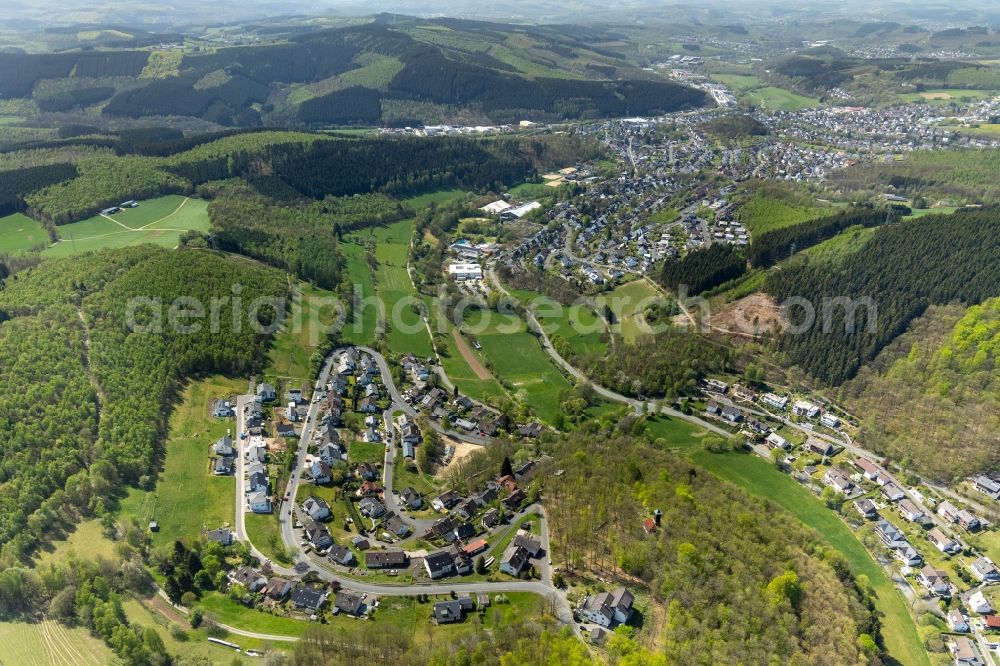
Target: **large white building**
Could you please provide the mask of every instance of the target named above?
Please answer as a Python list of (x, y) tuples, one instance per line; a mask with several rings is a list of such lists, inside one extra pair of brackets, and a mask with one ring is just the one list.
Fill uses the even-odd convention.
[(483, 272), (481, 266), (475, 263), (456, 263), (449, 265), (448, 271), (450, 276), (457, 281), (472, 280), (481, 280), (483, 277)]

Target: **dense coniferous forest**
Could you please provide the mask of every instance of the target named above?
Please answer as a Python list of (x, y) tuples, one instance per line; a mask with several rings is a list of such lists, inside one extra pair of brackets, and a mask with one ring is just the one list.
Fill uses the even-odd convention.
[[(450, 474), (459, 489), (466, 479), (498, 475), (505, 455), (516, 461), (545, 452), (552, 457), (543, 471), (562, 470), (558, 475), (541, 474), (550, 528), (568, 563), (563, 574), (570, 578), (583, 571), (609, 580), (606, 587), (613, 588), (618, 580), (644, 593), (665, 612), (661, 616), (644, 606), (643, 631), (657, 635), (657, 649), (634, 646), (633, 663), (726, 664), (800, 663), (805, 664), (878, 664), (875, 646), (880, 634), (879, 620), (870, 610), (872, 601), (856, 588), (848, 563), (837, 552), (823, 546), (796, 520), (762, 499), (753, 498), (671, 452), (648, 433), (642, 416), (617, 414), (585, 424), (580, 431), (538, 445), (534, 451), (515, 443), (499, 443), (461, 461)], [(663, 512), (661, 527), (648, 535), (641, 524), (656, 508)]]
[(664, 263), (659, 278), (660, 283), (669, 289), (676, 290), (682, 285), (686, 286), (688, 295), (698, 294), (742, 275), (746, 270), (746, 260), (734, 246), (723, 244), (715, 244), (708, 248), (692, 251), (679, 260), (669, 260)]
[[(6, 279), (0, 302), (5, 321), (0, 326), (0, 357), (5, 368), (0, 396), (0, 428), (5, 429), (0, 469), (3, 475), (0, 500), (0, 557), (6, 564), (22, 559), (51, 533), (48, 527), (51, 518), (104, 513), (124, 484), (152, 485), (161, 455), (170, 406), (185, 377), (201, 372), (250, 373), (260, 364), (268, 338), (250, 325), (247, 306), (257, 296), (284, 296), (288, 284), (280, 274), (247, 261), (196, 250), (170, 251), (148, 245), (73, 258), (49, 260)], [(208, 309), (212, 298), (232, 298), (231, 285), (240, 283), (244, 297), (241, 306), (220, 307), (220, 324), (215, 331), (206, 318), (197, 329), (186, 334), (167, 324), (166, 309), (177, 297), (191, 297)], [(148, 306), (131, 307), (132, 298), (159, 299), (165, 306), (159, 319)], [(275, 320), (273, 308), (265, 305), (257, 318), (265, 323)], [(128, 328), (130, 310), (138, 323), (148, 325), (146, 331)]]
[(24, 210), (26, 206), (23, 197), (33, 191), (46, 186), (74, 178), (78, 174), (77, 170), (72, 164), (64, 163), (38, 166), (0, 172), (0, 215), (5, 215), (12, 212)]
[(243, 254), (288, 271), (323, 288), (335, 290), (341, 287), (344, 260), (338, 246), (340, 233), (363, 227), (382, 225), (402, 218), (405, 213), (398, 204), (381, 195), (361, 195), (339, 198), (330, 197), (322, 201), (296, 205), (279, 205), (241, 181), (229, 181), (205, 189), (212, 198), (209, 211), (213, 227), (211, 242), (214, 247)]
[(808, 248), (834, 236), (852, 226), (872, 227), (899, 220), (899, 214), (891, 210), (880, 210), (868, 208), (843, 212), (795, 224), (767, 230), (753, 235), (748, 252), (748, 259), (753, 267), (766, 267), (797, 252)]
[(57, 79), (71, 76), (93, 78), (122, 76), (135, 77), (141, 73), (149, 58), (149, 51), (116, 51), (43, 54), (0, 53), (0, 98), (17, 98), (30, 97), (36, 83), (44, 79)]
[[(854, 376), (859, 367), (872, 359), (930, 305), (958, 301), (973, 305), (1000, 292), (1000, 212), (993, 208), (980, 211), (961, 211), (951, 215), (928, 216), (882, 227), (859, 251), (847, 257), (836, 270), (797, 264), (769, 274), (764, 289), (779, 299), (797, 297), (806, 299), (815, 311), (815, 320), (800, 333), (786, 332), (778, 340), (778, 348), (791, 364), (799, 365), (820, 381), (836, 385)], [(803, 323), (808, 312), (798, 306), (789, 313), (794, 324)], [(846, 308), (833, 299), (849, 298), (861, 306)], [(869, 311), (864, 299), (870, 299), (876, 310)], [(853, 314), (853, 326), (848, 326)]]

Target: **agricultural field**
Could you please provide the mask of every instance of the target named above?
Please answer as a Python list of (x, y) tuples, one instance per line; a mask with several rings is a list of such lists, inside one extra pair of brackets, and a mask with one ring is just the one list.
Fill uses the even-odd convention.
[[(352, 241), (341, 243), (340, 247), (346, 263), (346, 272), (355, 296), (355, 305), (351, 320), (346, 322), (340, 338), (347, 343), (368, 345), (374, 342), (380, 316), (379, 306), (375, 303), (376, 297), (374, 280), (366, 259), (367, 250), (361, 243)], [(363, 307), (359, 307), (358, 303), (364, 303)]]
[(751, 494), (770, 500), (790, 512), (804, 524), (812, 528), (827, 542), (847, 559), (855, 575), (866, 575), (876, 596), (876, 607), (882, 614), (882, 631), (888, 651), (899, 664), (929, 665), (929, 659), (922, 645), (902, 594), (893, 586), (881, 566), (877, 564), (858, 539), (838, 516), (823, 505), (821, 501), (787, 475), (756, 456), (746, 453), (734, 453), (718, 454), (700, 450), (691, 452), (691, 459), (717, 476), (742, 488)]
[(107, 248), (113, 248), (150, 243), (172, 248), (176, 247), (182, 234), (190, 230), (208, 231), (210, 224), (207, 211), (207, 202), (178, 195), (171, 195), (141, 202), (138, 208), (124, 210), (110, 217), (97, 216), (74, 223), (58, 226), (57, 230), (60, 240), (46, 249), (43, 254), (47, 256), (62, 256)]
[(4, 622), (0, 623), (0, 643), (3, 647), (0, 659), (5, 664), (21, 666), (66, 666), (103, 665), (113, 662), (113, 654), (100, 639), (93, 637), (87, 629), (79, 627), (68, 628), (52, 620), (31, 623), (20, 621)]
[(997, 91), (992, 90), (949, 88), (941, 88), (912, 93), (905, 93), (897, 95), (898, 100), (906, 102), (917, 102), (921, 101), (936, 105), (943, 105), (953, 102), (961, 102), (988, 99), (997, 95)]
[(512, 386), (520, 401), (534, 409), (539, 418), (551, 424), (560, 412), (560, 395), (573, 387), (550, 361), (535, 337), (527, 331), (525, 323), (514, 315), (502, 315), (492, 311), (474, 311), (466, 314), (465, 324), (481, 344), (486, 367), (496, 376)]
[[(443, 330), (436, 338), (441, 366), (451, 382), (464, 394), (475, 400), (488, 403), (492, 399), (504, 397), (508, 394), (488, 369), (480, 368), (487, 374), (485, 378), (469, 363), (474, 363), (482, 366), (482, 362), (473, 349), (473, 336), (464, 336), (455, 328), (451, 322), (441, 316), (436, 310), (432, 310), (432, 321), (436, 327), (443, 324)], [(436, 304), (432, 301), (430, 305), (433, 309)]]
[(802, 257), (807, 257), (811, 263), (821, 263), (831, 265), (838, 264), (846, 257), (859, 251), (877, 230), (877, 227), (866, 228), (858, 225), (846, 229), (835, 236), (807, 249), (787, 261), (792, 262), (800, 261)]
[(47, 232), (38, 221), (32, 219), (21, 213), (0, 217), (0, 254), (13, 254), (38, 249), (42, 249), (49, 245), (50, 240)]
[(655, 301), (663, 298), (659, 291), (645, 279), (641, 279), (618, 286), (610, 292), (602, 294), (595, 299), (599, 308), (606, 306), (613, 312), (617, 321), (612, 325), (612, 329), (627, 342), (633, 342), (642, 335), (646, 334), (647, 328), (642, 319), (642, 313), (644, 309)]
[(235, 425), (232, 420), (216, 420), (211, 415), (211, 403), (217, 398), (243, 393), (247, 390), (246, 380), (214, 376), (190, 383), (183, 392), (180, 404), (175, 407), (170, 419), (170, 433), (166, 445), (166, 456), (162, 472), (154, 490), (148, 491), (132, 488), (121, 504), (121, 514), (137, 518), (142, 525), (155, 518), (161, 529), (152, 535), (154, 545), (170, 544), (176, 538), (195, 539), (205, 530), (233, 523), (235, 507), (235, 479), (231, 477), (215, 477), (209, 470), (209, 447)]

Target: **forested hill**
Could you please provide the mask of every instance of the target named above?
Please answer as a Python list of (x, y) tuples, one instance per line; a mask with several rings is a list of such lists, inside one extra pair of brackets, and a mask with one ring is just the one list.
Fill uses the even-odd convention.
[(621, 54), (599, 47), (601, 40), (613, 41), (613, 35), (483, 24), (467, 21), (425, 22), (412, 19), (395, 26), (382, 21), (352, 27), (275, 37), (252, 46), (204, 46), (165, 56), (144, 50), (49, 54), (3, 54), (0, 58), (0, 98), (31, 98), (42, 112), (60, 112), (103, 127), (115, 118), (195, 118), (217, 126), (415, 125), (457, 121), (507, 123), (527, 119), (539, 121), (665, 113), (706, 104), (704, 92), (668, 81), (630, 65)]
[[(203, 304), (229, 296), (232, 283), (242, 284), (245, 293), (267, 296), (284, 296), (288, 285), (281, 273), (244, 260), (196, 250), (172, 251), (147, 245), (64, 259), (52, 259), (7, 279), (0, 295), (0, 457), (0, 567), (24, 558), (39, 543), (58, 536), (83, 515), (104, 514), (125, 484), (152, 485), (161, 457), (170, 405), (185, 378), (199, 372), (252, 373), (265, 356), (269, 338), (248, 325), (247, 312), (222, 307), (217, 331), (206, 324), (190, 334), (175, 333), (162, 318), (162, 329), (134, 330), (126, 325), (129, 301), (136, 295), (170, 304), (178, 297), (191, 297)], [(135, 310), (144, 323), (152, 323), (148, 308)], [(267, 325), (276, 313), (262, 309), (261, 322)], [(239, 316), (242, 326), (233, 326)]]
[[(845, 260), (838, 268), (804, 265), (791, 266), (770, 274), (764, 288), (779, 299), (806, 299), (814, 310), (815, 318), (811, 323), (808, 310), (798, 306), (790, 310), (791, 319), (805, 330), (783, 334), (777, 344), (789, 363), (798, 365), (823, 382), (837, 385), (854, 376), (860, 367), (870, 361), (931, 304), (941, 305), (953, 302), (973, 305), (1000, 294), (1000, 209), (966, 210), (950, 215), (936, 215), (882, 226), (862, 249)], [(846, 309), (843, 299), (850, 299)]]

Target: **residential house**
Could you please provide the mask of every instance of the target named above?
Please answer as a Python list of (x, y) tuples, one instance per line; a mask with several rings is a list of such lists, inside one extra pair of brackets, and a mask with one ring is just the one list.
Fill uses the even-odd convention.
[(248, 475), (247, 488), (247, 492), (267, 492), (269, 485), (268, 478), (266, 472), (261, 465), (256, 468), (251, 467)]
[(866, 458), (860, 457), (853, 461), (854, 466), (859, 470), (866, 479), (874, 481), (883, 471), (881, 467)]
[(250, 510), (255, 513), (270, 513), (271, 509), (271, 504), (266, 492), (251, 492), (247, 498), (247, 505)]
[(451, 554), (446, 551), (440, 551), (428, 554), (424, 559), (424, 566), (428, 576), (432, 579), (440, 578), (451, 574), (454, 570), (454, 562)]
[(739, 409), (733, 406), (728, 405), (721, 408), (721, 417), (726, 420), (732, 423), (737, 423), (743, 420), (743, 414)]
[(267, 580), (266, 595), (270, 600), (281, 601), (288, 597), (291, 591), (292, 585), (290, 581), (280, 577), (273, 577)]
[(433, 508), (438, 511), (443, 511), (456, 505), (462, 498), (458, 492), (454, 490), (449, 490), (436, 497), (431, 503)]
[(947, 612), (947, 620), (949, 628), (953, 631), (962, 633), (966, 633), (969, 631), (969, 627), (967, 619), (959, 609), (953, 609)]
[[(476, 531), (472, 524), (462, 522), (464, 523), (456, 523), (452, 533), (454, 540), (462, 540), (467, 539), (475, 535)], [(445, 539), (450, 543), (452, 540)]]
[(343, 455), (339, 446), (333, 443), (328, 443), (321, 446), (318, 450), (317, 454), (320, 460), (328, 465), (332, 465), (343, 460)]
[(256, 397), (262, 402), (271, 402), (276, 400), (277, 396), (274, 387), (268, 383), (259, 383), (256, 388)]
[(520, 426), (518, 430), (518, 435), (523, 438), (536, 438), (540, 436), (542, 429), (540, 424), (536, 423), (531, 423)]
[(403, 457), (411, 460), (415, 458), (415, 453), (414, 444), (404, 441), (402, 444), (402, 449)]
[(365, 553), (365, 559), (366, 567), (370, 569), (403, 568), (407, 565), (407, 556), (405, 552), (401, 551), (369, 551)]
[(491, 508), (483, 514), (481, 521), (482, 524), (485, 529), (491, 529), (500, 523), (501, 517), (500, 512), (495, 508)]
[(266, 586), (267, 580), (260, 572), (250, 567), (243, 566), (231, 571), (230, 571), (227, 577), (231, 583), (241, 585), (250, 592), (258, 592)]
[(871, 500), (865, 499), (854, 501), (854, 506), (860, 515), (866, 519), (875, 519), (878, 515), (876, 505)]
[(359, 503), (359, 512), (366, 517), (375, 520), (386, 513), (386, 508), (380, 500), (372, 496), (368, 496), (361, 499)]
[(214, 458), (212, 465), (212, 471), (213, 475), (218, 476), (229, 475), (233, 474), (235, 470), (233, 458), (225, 457)]
[(903, 498), (898, 505), (899, 511), (902, 517), (911, 522), (917, 522), (926, 516), (921, 509), (919, 509), (911, 500)]
[(784, 410), (789, 402), (789, 398), (784, 396), (779, 396), (773, 393), (765, 393), (761, 398), (764, 403), (777, 409)]
[(514, 544), (510, 544), (503, 553), (500, 563), (500, 570), (514, 577), (518, 577), (528, 564), (528, 552), (523, 548)]
[(365, 428), (363, 435), (363, 440), (368, 443), (378, 443), (382, 441), (382, 437), (380, 432), (376, 428), (372, 427)]
[(974, 481), (974, 485), (977, 490), (988, 495), (994, 499), (1000, 499), (1000, 483), (987, 475), (979, 475)]
[(355, 562), (355, 557), (353, 552), (344, 546), (337, 544), (333, 544), (328, 551), (327, 556), (332, 562), (345, 566), (352, 566)]
[(519, 534), (514, 537), (513, 543), (525, 549), (528, 553), (530, 557), (535, 558), (539, 557), (541, 550), (541, 544), (539, 540), (533, 539), (521, 534)]
[(368, 462), (362, 462), (356, 466), (354, 473), (356, 477), (366, 480), (375, 480), (379, 478), (379, 474), (375, 466)]
[(929, 565), (925, 565), (917, 575), (918, 582), (931, 594), (943, 597), (950, 597), (951, 593), (951, 587), (947, 580), (947, 573)]
[(214, 418), (229, 418), (234, 416), (235, 414), (232, 404), (228, 401), (221, 399), (214, 400), (212, 414)]
[(290, 423), (283, 422), (276, 425), (275, 430), (276, 437), (287, 438), (293, 438), (297, 435), (294, 426)]
[(884, 485), (881, 490), (882, 495), (890, 502), (894, 502), (899, 501), (905, 498), (905, 493), (897, 486), (891, 482)]
[(823, 482), (827, 485), (842, 493), (847, 494), (851, 492), (854, 488), (854, 484), (844, 471), (835, 467), (831, 467), (826, 472), (823, 478)]
[(208, 541), (218, 543), (224, 546), (230, 546), (233, 542), (233, 534), (228, 528), (220, 528), (218, 529), (212, 530), (207, 533), (207, 537)]
[(407, 507), (411, 509), (420, 509), (423, 504), (422, 496), (412, 487), (406, 487), (400, 494), (400, 496)]
[(942, 500), (935, 511), (940, 517), (950, 523), (954, 523), (958, 522), (959, 510), (957, 507), (947, 500)]
[(384, 525), (385, 529), (400, 538), (405, 538), (411, 533), (411, 529), (409, 525), (402, 520), (399, 516), (394, 513), (390, 513), (386, 516)]
[(805, 452), (813, 453), (824, 456), (830, 456), (834, 454), (835, 450), (832, 444), (824, 440), (820, 440), (815, 438), (809, 437), (804, 445)]
[(935, 527), (928, 532), (928, 539), (939, 551), (949, 554), (955, 554), (961, 551), (962, 547), (960, 543), (944, 534), (943, 531)]
[(480, 507), (484, 507), (497, 499), (500, 491), (499, 487), (495, 482), (489, 481), (484, 489), (484, 490), (474, 496), (475, 501)]
[(471, 542), (462, 548), (462, 552), (469, 556), (473, 556), (484, 550), (488, 547), (488, 542), (484, 539), (478, 539)]
[(319, 590), (303, 585), (299, 585), (292, 591), (290, 600), (295, 607), (301, 610), (315, 614), (322, 607), (326, 600), (327, 594), (325, 590)]
[(359, 405), (359, 411), (363, 413), (374, 414), (381, 411), (375, 398), (369, 396), (362, 399)]
[(375, 482), (365, 480), (367, 481), (363, 481), (356, 492), (357, 496), (361, 497), (374, 496), (379, 496), (383, 494), (383, 491), (381, 486)]
[(313, 520), (305, 525), (305, 535), (309, 542), (315, 549), (320, 550), (325, 549), (334, 543), (326, 526), (319, 522)]
[(989, 583), (1000, 582), (1000, 572), (990, 559), (984, 557), (980, 557), (973, 562), (970, 567), (974, 575), (981, 581), (985, 583)]
[(525, 498), (525, 494), (521, 489), (517, 489), (506, 498), (503, 501), (504, 507), (513, 512), (518, 511)]
[(578, 611), (581, 617), (586, 620), (607, 628), (613, 625), (626, 623), (633, 613), (634, 596), (623, 588), (619, 588), (612, 593), (605, 592), (595, 595), (586, 596)]
[(772, 432), (766, 437), (765, 441), (768, 446), (773, 449), (781, 449), (786, 450), (790, 449), (790, 445), (787, 439), (783, 437), (776, 432)]
[(235, 451), (232, 438), (227, 434), (216, 441), (213, 446), (213, 452), (216, 456), (229, 457), (234, 457), (236, 452)]
[(359, 550), (363, 551), (368, 549), (370, 545), (367, 539), (362, 535), (355, 535), (351, 540), (352, 545)]
[(974, 612), (983, 615), (993, 613), (994, 610), (982, 591), (980, 590), (970, 595), (968, 599), (968, 606)]
[(979, 519), (969, 511), (963, 509), (958, 512), (958, 519), (957, 521), (959, 525), (968, 531), (975, 531), (981, 528), (981, 523)]
[(824, 412), (820, 418), (820, 422), (822, 425), (832, 429), (838, 429), (841, 425), (841, 421), (838, 417), (828, 412)]
[(351, 592), (343, 590), (337, 592), (334, 602), (334, 606), (338, 611), (351, 616), (359, 616), (363, 608), (363, 602), (361, 596)]
[(428, 530), (428, 534), (434, 537), (444, 537), (445, 535), (453, 532), (455, 524), (451, 517), (444, 517), (434, 522)]
[[(448, 624), (462, 621), (464, 616), (463, 603), (459, 598), (454, 600), (448, 600), (435, 603), (433, 610), (434, 621), (438, 624)], [(471, 598), (469, 604), (471, 611)]]
[(311, 464), (309, 470), (310, 475), (314, 483), (321, 485), (331, 483), (332, 479), (331, 474), (331, 469), (329, 465), (321, 460), (314, 460)]
[(463, 520), (470, 520), (475, 515), (478, 510), (479, 506), (475, 499), (470, 498), (462, 502), (453, 509), (452, 514)]
[(805, 401), (795, 401), (792, 407), (793, 414), (803, 417), (814, 418), (820, 415), (820, 408), (813, 404)]
[(956, 666), (984, 666), (973, 643), (968, 637), (962, 636), (957, 636), (952, 639), (951, 645)]
[(331, 514), (328, 503), (320, 497), (311, 496), (302, 503), (302, 508), (311, 519), (315, 521), (321, 521), (329, 518)]

